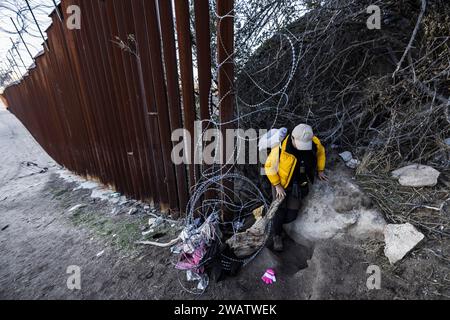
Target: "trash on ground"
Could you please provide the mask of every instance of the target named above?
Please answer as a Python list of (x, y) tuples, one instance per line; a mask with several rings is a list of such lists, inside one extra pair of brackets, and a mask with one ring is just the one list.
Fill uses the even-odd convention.
[(344, 152), (339, 155), (345, 163), (347, 167), (352, 169), (356, 169), (361, 163), (360, 161), (354, 158), (352, 153), (348, 151)]
[[(173, 235), (180, 230), (180, 223), (164, 217), (155, 215), (155, 217), (150, 218), (148, 226), (142, 229), (142, 236), (146, 239), (159, 239), (169, 234)], [(144, 245), (151, 245), (164, 248), (173, 246), (180, 241), (179, 237), (167, 243), (156, 242), (150, 241), (139, 241), (135, 244)]]
[(68, 212), (71, 213), (82, 208), (86, 207), (86, 204), (80, 204), (76, 205), (69, 209)]
[(98, 258), (102, 256), (105, 252), (105, 250), (103, 250), (97, 254), (96, 257)]
[(164, 223), (164, 219), (163, 217), (160, 217), (156, 218), (150, 218), (149, 220), (149, 224), (150, 228), (155, 228), (159, 226)]
[(148, 236), (156, 234), (166, 234), (171, 228), (176, 227), (172, 225), (174, 224), (168, 225), (163, 217), (159, 217), (157, 218), (150, 218), (149, 221), (149, 230), (142, 232), (143, 237), (144, 236)]
[(272, 269), (268, 269), (263, 276), (262, 279), (263, 282), (268, 285), (272, 285), (272, 284), (276, 283), (276, 275), (274, 270)]
[[(197, 290), (202, 291), (206, 290), (209, 283), (209, 278), (205, 271), (205, 258), (207, 257), (211, 247), (216, 240), (220, 239), (220, 232), (218, 227), (219, 217), (217, 213), (210, 215), (202, 225), (187, 225), (181, 233), (179, 237), (165, 244), (145, 241), (138, 242), (138, 244), (148, 244), (163, 247), (172, 247), (171, 252), (179, 255), (178, 261), (176, 264), (176, 269), (186, 271), (188, 281), (197, 281)], [(152, 221), (153, 225), (157, 223), (157, 221)]]
[(23, 178), (31, 176), (38, 174), (43, 174), (48, 172), (49, 168), (47, 167), (41, 167), (37, 164), (33, 162), (21, 162), (21, 166), (25, 167), (32, 172), (28, 175), (19, 177), (19, 178)]
[(351, 152), (347, 151), (345, 152), (344, 152), (339, 155), (345, 163), (346, 163), (352, 160), (353, 158), (353, 156)]
[(99, 188), (99, 184), (95, 182), (91, 181), (86, 181), (80, 184), (80, 185), (73, 189), (73, 191), (76, 191), (84, 189), (92, 190), (93, 189)]
[(273, 129), (271, 130), (260, 138), (259, 145), (259, 151), (262, 151), (267, 149), (271, 149), (275, 147), (281, 143), (285, 138), (287, 135), (288, 131), (285, 127), (280, 129)]
[[(194, 282), (186, 285), (191, 288), (186, 288), (179, 278), (181, 286), (191, 294), (202, 294), (209, 284), (211, 275), (218, 282), (229, 276), (235, 276), (241, 268), (251, 262), (265, 247), (269, 237), (270, 223), (282, 201), (275, 201), (269, 208), (265, 203), (265, 200), (261, 193), (259, 200), (252, 203), (253, 208), (259, 203), (265, 205), (254, 210), (243, 206), (232, 221), (224, 222), (221, 208), (205, 202), (202, 209), (196, 209), (194, 202), (189, 203), (193, 210), (188, 210), (189, 214), (183, 223), (184, 227), (179, 235), (169, 242), (147, 241), (139, 241), (135, 244), (150, 245), (165, 248), (169, 248), (176, 257), (175, 268), (186, 273), (187, 283)], [(149, 230), (142, 234), (148, 238), (167, 229), (172, 232), (174, 226), (180, 226), (180, 222), (175, 221), (152, 214), (149, 220)], [(207, 207), (212, 210), (205, 209)]]

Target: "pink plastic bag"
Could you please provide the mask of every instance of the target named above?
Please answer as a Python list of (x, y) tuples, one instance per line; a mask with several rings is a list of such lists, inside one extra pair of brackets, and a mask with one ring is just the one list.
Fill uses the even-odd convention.
[(176, 269), (181, 270), (189, 270), (196, 271), (202, 273), (203, 273), (203, 268), (198, 267), (206, 253), (206, 248), (204, 244), (199, 247), (201, 248), (196, 249), (192, 255), (187, 254), (183, 254), (182, 257), (176, 266)]

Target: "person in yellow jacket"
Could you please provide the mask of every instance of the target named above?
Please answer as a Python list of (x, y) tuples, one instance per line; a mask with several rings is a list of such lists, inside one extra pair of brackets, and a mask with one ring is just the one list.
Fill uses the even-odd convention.
[(283, 251), (283, 245), (281, 236), (284, 224), (290, 223), (296, 220), (299, 212), (302, 200), (309, 194), (309, 188), (314, 182), (316, 173), (322, 182), (328, 180), (325, 174), (326, 158), (326, 152), (320, 140), (315, 136), (311, 127), (305, 124), (300, 124), (284, 140), (281, 145), (273, 148), (269, 156), (265, 165), (265, 172), (272, 186), (273, 194), (274, 198), (284, 200), (274, 218), (274, 250), (279, 251)]

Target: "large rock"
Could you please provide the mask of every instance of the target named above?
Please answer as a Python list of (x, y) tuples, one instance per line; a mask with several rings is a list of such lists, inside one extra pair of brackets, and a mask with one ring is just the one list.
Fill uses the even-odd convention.
[(402, 259), (415, 247), (424, 239), (424, 235), (418, 231), (415, 227), (408, 223), (407, 224), (397, 225), (393, 225), (393, 224), (386, 226), (384, 233), (386, 246), (385, 249), (385, 255), (389, 260), (391, 264), (394, 264)]
[(354, 183), (349, 175), (343, 170), (335, 170), (330, 173), (330, 180), (328, 183), (318, 182), (313, 186), (310, 196), (305, 201), (303, 207), (297, 220), (291, 224), (285, 226), (285, 230), (293, 240), (300, 244), (310, 247), (316, 242), (321, 240), (338, 238), (345, 235), (350, 235), (360, 239), (383, 239), (383, 233), (386, 223), (381, 213), (371, 208), (371, 202)]
[(433, 168), (429, 166), (415, 164), (393, 171), (392, 174), (393, 178), (398, 179), (400, 184), (403, 186), (414, 187), (431, 187), (436, 185), (440, 176), (440, 172)]

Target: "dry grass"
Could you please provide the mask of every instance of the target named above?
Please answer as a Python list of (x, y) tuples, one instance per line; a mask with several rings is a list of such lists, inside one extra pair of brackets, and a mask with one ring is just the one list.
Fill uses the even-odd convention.
[[(351, 150), (363, 161), (357, 173), (359, 182), (374, 199), (392, 223), (410, 222), (435, 237), (448, 237), (450, 233), (448, 212), (423, 208), (427, 206), (439, 208), (444, 201), (450, 197), (448, 184), (440, 183), (437, 187), (429, 189), (403, 188), (389, 178), (390, 171), (411, 163), (429, 164), (447, 175), (450, 173), (450, 147), (443, 142), (450, 134), (449, 98), (450, 94), (450, 17), (450, 2), (440, 0), (427, 0), (425, 14), (421, 16), (423, 0), (383, 0), (379, 1), (359, 0), (331, 0), (325, 5), (313, 11), (266, 42), (250, 59), (245, 69), (239, 75), (236, 88), (240, 123), (243, 128), (292, 127), (301, 122), (307, 122), (313, 126), (324, 143), (329, 146), (333, 144), (342, 150)], [(372, 4), (380, 6), (383, 17), (381, 30), (368, 30), (366, 24), (368, 16), (365, 9)], [(297, 62), (298, 66), (290, 82), (290, 70)], [(262, 108), (265, 112), (251, 113)]]

